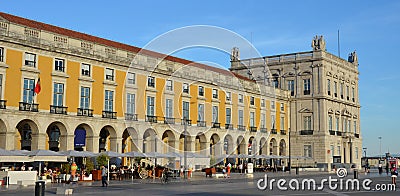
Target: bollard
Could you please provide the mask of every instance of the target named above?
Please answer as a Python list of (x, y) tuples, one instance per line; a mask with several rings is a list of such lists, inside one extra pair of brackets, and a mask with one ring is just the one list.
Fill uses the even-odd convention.
[(300, 174), (299, 173), (299, 167), (296, 167), (296, 175)]
[(35, 196), (44, 196), (45, 194), (45, 182), (43, 181), (36, 181), (35, 186)]
[(358, 179), (358, 172), (355, 168), (354, 171), (354, 179)]

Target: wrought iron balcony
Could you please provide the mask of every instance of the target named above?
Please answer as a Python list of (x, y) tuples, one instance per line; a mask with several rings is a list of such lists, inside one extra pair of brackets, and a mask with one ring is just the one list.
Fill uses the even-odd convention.
[(200, 127), (206, 127), (206, 121), (197, 121), (197, 126)]
[(233, 124), (225, 124), (225, 129), (233, 130)]
[(117, 116), (117, 112), (107, 111), (103, 111), (102, 114), (102, 118), (116, 119), (117, 118), (116, 114)]
[(260, 128), (260, 132), (265, 133), (267, 133), (267, 128)]
[(271, 129), (271, 134), (277, 134), (277, 129)]
[(301, 130), (300, 133), (300, 135), (313, 135), (313, 130)]
[(77, 116), (84, 116), (93, 117), (93, 110), (91, 109), (77, 108)]
[(65, 114), (66, 116), (67, 112), (67, 108), (69, 107), (62, 106), (58, 106), (50, 105), (50, 113), (55, 114)]
[(336, 135), (338, 136), (342, 136), (342, 132), (338, 131), (336, 131)]
[(212, 124), (212, 128), (220, 128), (220, 123), (218, 122), (213, 122)]
[(250, 132), (257, 132), (257, 127), (252, 127), (251, 125), (250, 130)]
[(38, 104), (31, 103), (19, 102), (19, 110), (21, 111), (25, 111), (38, 112)]
[(280, 130), (280, 134), (282, 135), (286, 135), (287, 134), (286, 130)]
[(361, 136), (357, 133), (354, 134), (355, 138), (359, 138)]
[(138, 121), (137, 114), (132, 114), (126, 113), (125, 116), (125, 120), (136, 121)]
[(241, 125), (238, 125), (237, 129), (240, 131), (245, 131), (246, 130), (245, 126)]
[(335, 131), (331, 130), (329, 130), (330, 135), (335, 135)]
[[(188, 119), (186, 119), (186, 124), (187, 126), (191, 126), (192, 125), (192, 121)], [(185, 119), (181, 119), (181, 125), (184, 125), (185, 121)]]
[(310, 90), (304, 90), (304, 95), (310, 95)]
[(146, 115), (145, 121), (148, 122), (155, 123), (159, 122), (157, 120), (157, 116)]
[(6, 109), (6, 100), (0, 100), (0, 109)]
[(164, 117), (164, 124), (175, 124), (175, 118), (168, 117)]

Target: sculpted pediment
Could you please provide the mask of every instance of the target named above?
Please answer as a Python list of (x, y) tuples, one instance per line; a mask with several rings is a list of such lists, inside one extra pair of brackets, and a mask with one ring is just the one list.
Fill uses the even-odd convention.
[(299, 110), (299, 113), (311, 113), (313, 112), (309, 109), (307, 108), (303, 108)]

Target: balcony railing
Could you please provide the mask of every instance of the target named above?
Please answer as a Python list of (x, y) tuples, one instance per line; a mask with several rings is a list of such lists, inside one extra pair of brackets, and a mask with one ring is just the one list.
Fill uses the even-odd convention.
[(271, 129), (271, 134), (277, 134), (277, 129)]
[(6, 100), (0, 100), (0, 109), (6, 109)]
[(137, 115), (138, 116), (137, 114), (132, 114), (126, 113), (125, 116), (125, 120), (136, 121), (138, 121)]
[(237, 129), (240, 131), (245, 131), (246, 130), (245, 126), (241, 125), (238, 125)]
[(225, 129), (233, 130), (233, 124), (225, 124)]
[(310, 90), (304, 90), (304, 95), (310, 95)]
[(213, 122), (212, 124), (212, 128), (220, 128), (220, 124), (222, 123), (217, 122)]
[(187, 119), (182, 119), (181, 120), (181, 125), (184, 125), (185, 121), (186, 120), (186, 124), (187, 126), (191, 126), (192, 124), (192, 120)]
[(287, 134), (286, 130), (280, 130), (280, 134), (282, 135), (286, 135)]
[(93, 117), (93, 111), (94, 110), (90, 109), (77, 108), (77, 116), (84, 116)]
[(329, 130), (330, 135), (335, 135), (336, 132), (332, 130)]
[(313, 135), (313, 130), (301, 130), (300, 133), (300, 135)]
[(265, 133), (267, 133), (267, 128), (260, 128), (260, 132)]
[(336, 135), (338, 136), (342, 136), (342, 132), (338, 131), (336, 131)]
[(251, 126), (250, 128), (250, 132), (257, 132), (257, 127), (255, 127)]
[(21, 111), (25, 111), (38, 112), (38, 104), (33, 104), (35, 103), (31, 104), (32, 103), (19, 102), (19, 110)]
[(117, 118), (116, 114), (117, 116), (117, 112), (107, 111), (103, 111), (102, 114), (102, 118), (116, 119)]
[(206, 127), (206, 121), (197, 121), (197, 126), (200, 127)]
[(148, 122), (155, 123), (159, 122), (157, 120), (157, 116), (146, 115), (145, 121)]
[(361, 136), (357, 133), (354, 134), (355, 138), (359, 138)]
[(168, 117), (164, 117), (164, 124), (175, 124), (175, 118)]
[(55, 114), (65, 114), (66, 116), (67, 112), (67, 108), (69, 107), (62, 106), (58, 106), (50, 105), (50, 113)]

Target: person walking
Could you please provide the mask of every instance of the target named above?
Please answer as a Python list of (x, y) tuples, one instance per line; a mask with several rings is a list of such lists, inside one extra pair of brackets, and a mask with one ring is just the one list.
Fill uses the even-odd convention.
[(230, 177), (231, 167), (232, 167), (231, 163), (228, 163), (227, 168), (227, 177), (229, 178)]
[(396, 185), (396, 181), (398, 174), (398, 172), (395, 164), (393, 164), (391, 168), (391, 174), (392, 184), (395, 185)]
[(106, 186), (107, 187), (108, 187), (107, 176), (107, 168), (104, 166), (102, 166), (101, 174), (102, 178), (102, 187)]
[[(381, 175), (383, 171), (382, 165), (380, 162), (378, 165), (378, 170), (380, 175)], [(380, 159), (379, 162), (381, 161)]]

